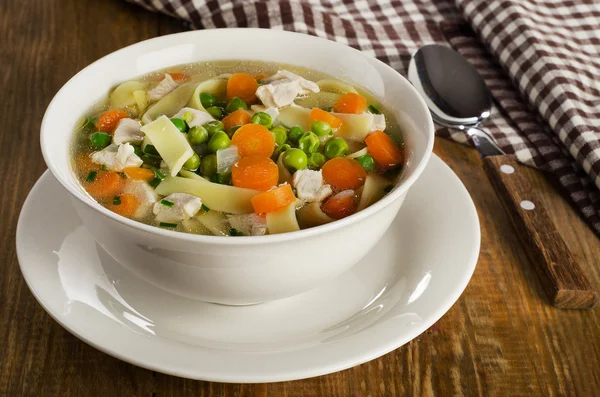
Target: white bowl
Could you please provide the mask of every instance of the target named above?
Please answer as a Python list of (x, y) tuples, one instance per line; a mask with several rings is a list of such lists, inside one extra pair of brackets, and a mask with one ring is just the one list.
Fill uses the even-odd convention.
[[(434, 136), (433, 124), (427, 107), (415, 89), (402, 76), (385, 64), (356, 50), (334, 42), (306, 35), (275, 30), (249, 29), (219, 29), (188, 32), (159, 37), (130, 46), (108, 55), (85, 68), (64, 85), (51, 102), (43, 119), (41, 130), (41, 145), (44, 158), (51, 172), (70, 194), (76, 211), (99, 245), (120, 263), (147, 281), (176, 294), (211, 302), (237, 305), (258, 303), (282, 298), (305, 292), (349, 269), (365, 255), (386, 231), (397, 213), (408, 191), (424, 169), (432, 151)], [(158, 69), (186, 63), (234, 59), (286, 63), (324, 72), (370, 91), (386, 108), (391, 110), (402, 127), (409, 160), (400, 181), (386, 197), (366, 209), (346, 218), (326, 225), (287, 234), (234, 238), (194, 235), (157, 228), (122, 217), (104, 208), (88, 196), (74, 176), (70, 161), (70, 145), (74, 127), (78, 119), (116, 84)]]

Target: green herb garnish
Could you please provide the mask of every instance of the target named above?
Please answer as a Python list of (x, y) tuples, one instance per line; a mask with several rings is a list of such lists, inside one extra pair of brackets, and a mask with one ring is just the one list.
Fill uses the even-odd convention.
[(229, 231), (229, 235), (232, 236), (245, 236), (245, 234), (241, 232), (234, 228), (231, 228)]
[(368, 109), (371, 113), (379, 115), (380, 114), (382, 113), (375, 107), (376, 106), (370, 105), (369, 104)]
[(156, 178), (160, 178), (158, 179), (162, 180), (166, 177), (165, 176), (160, 170), (155, 167), (151, 167), (152, 170), (155, 174)]
[(153, 178), (149, 183), (151, 187), (155, 188), (161, 183), (161, 179), (159, 178)]
[(161, 227), (172, 228), (176, 228), (177, 226), (178, 225), (174, 223), (160, 222), (159, 225)]
[(144, 147), (143, 152), (145, 153), (153, 155), (159, 155), (159, 154), (154, 145), (148, 144)]
[(297, 193), (297, 189), (296, 188), (292, 188), (292, 189), (294, 196), (298, 197), (296, 196), (298, 196)]
[(106, 171), (107, 169), (106, 165), (104, 164), (102, 164), (101, 169), (102, 171)]
[(169, 207), (173, 207), (174, 205), (174, 203), (170, 201), (163, 199), (160, 203), (165, 206)]
[(204, 204), (202, 204), (201, 207), (201, 209), (205, 211), (205, 212), (209, 212), (210, 210), (211, 209)]
[(121, 200), (120, 196), (114, 196), (113, 201), (113, 205), (119, 205), (121, 204)]
[(96, 171), (90, 171), (86, 178), (87, 183), (88, 182), (92, 182), (96, 179), (97, 173)]

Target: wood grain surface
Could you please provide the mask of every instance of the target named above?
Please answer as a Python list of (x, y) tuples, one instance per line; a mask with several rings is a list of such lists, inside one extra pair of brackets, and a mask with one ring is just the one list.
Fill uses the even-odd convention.
[[(548, 304), (534, 272), (502, 206), (482, 168), (482, 162), (474, 150), (443, 140), (436, 142), (435, 152), (455, 171), (472, 195), (479, 213), (482, 232), (482, 247), (477, 268), (469, 285), (460, 299), (433, 328), (404, 346), (376, 360), (338, 373), (301, 381), (254, 385), (222, 384), (188, 380), (157, 373), (130, 365), (98, 351), (75, 338), (50, 318), (32, 296), (21, 275), (15, 254), (15, 231), (20, 209), (29, 190), (45, 169), (38, 143), (39, 126), (48, 103), (60, 87), (79, 70), (100, 57), (131, 43), (185, 29), (180, 23), (147, 12), (118, 0), (1, 0), (0, 5), (0, 99), (0, 163), (4, 179), (1, 185), (0, 220), (0, 396), (156, 396), (554, 396), (600, 396), (600, 309), (569, 311), (557, 309)], [(557, 191), (551, 180), (538, 171), (524, 168), (522, 172), (538, 195), (595, 289), (600, 288), (600, 242)]]
[(485, 157), (483, 161), (484, 169), (488, 175), (515, 229), (521, 240), (538, 275), (547, 297), (555, 307), (567, 309), (590, 309), (597, 303), (598, 293), (593, 289), (581, 267), (562, 238), (557, 228), (550, 218), (536, 191), (532, 190), (527, 179), (523, 177), (522, 169), (514, 155), (498, 155)]

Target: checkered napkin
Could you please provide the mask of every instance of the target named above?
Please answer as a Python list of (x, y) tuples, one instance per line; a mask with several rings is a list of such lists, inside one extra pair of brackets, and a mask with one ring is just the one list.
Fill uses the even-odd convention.
[[(281, 29), (305, 33), (333, 40), (359, 49), (380, 59), (405, 75), (412, 53), (425, 44), (447, 43), (465, 56), (480, 72), (495, 99), (492, 115), (483, 125), (505, 152), (515, 154), (521, 162), (555, 173), (561, 186), (593, 229), (600, 235), (600, 5), (593, 2), (544, 0), (307, 0), (126, 0), (186, 21), (192, 28), (251, 27)], [(465, 143), (465, 134), (440, 127), (437, 134)]]

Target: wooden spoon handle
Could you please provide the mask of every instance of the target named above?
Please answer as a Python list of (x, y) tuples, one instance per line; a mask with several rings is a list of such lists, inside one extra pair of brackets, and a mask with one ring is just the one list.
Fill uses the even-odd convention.
[(499, 155), (484, 158), (484, 168), (509, 215), (513, 225), (521, 240), (525, 245), (526, 250), (542, 283), (543, 289), (554, 306), (567, 309), (583, 309), (592, 308), (597, 301), (597, 294), (592, 288), (581, 268), (575, 260), (564, 241), (533, 190), (519, 170), (520, 166), (513, 155)]

